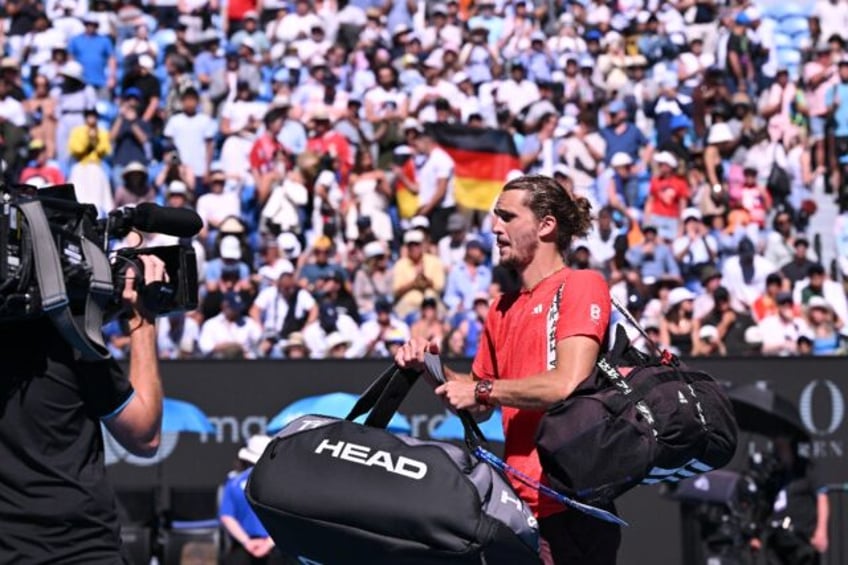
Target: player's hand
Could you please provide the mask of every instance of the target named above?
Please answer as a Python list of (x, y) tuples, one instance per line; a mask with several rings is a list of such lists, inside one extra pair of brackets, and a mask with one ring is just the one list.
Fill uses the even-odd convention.
[(397, 352), (395, 356), (395, 362), (399, 367), (416, 371), (424, 371), (425, 367), (424, 362), (425, 353), (439, 354), (439, 344), (432, 343), (422, 338), (413, 338), (404, 344)]
[(466, 381), (454, 380), (441, 385), (435, 389), (435, 393), (443, 398), (446, 403), (455, 410), (466, 410), (478, 407), (475, 397), (475, 393), (476, 383), (472, 381)]

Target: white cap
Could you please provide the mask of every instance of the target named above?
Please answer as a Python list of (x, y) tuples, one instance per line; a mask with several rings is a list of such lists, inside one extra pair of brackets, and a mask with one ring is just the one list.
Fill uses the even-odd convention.
[(684, 301), (689, 300), (694, 300), (695, 294), (686, 287), (676, 287), (669, 292), (668, 298), (669, 306), (673, 307), (679, 304)]
[(616, 152), (612, 157), (610, 164), (612, 167), (629, 166), (633, 164), (633, 159), (629, 154), (622, 152)]
[(566, 164), (562, 163), (558, 163), (554, 168), (554, 175), (559, 174), (570, 178), (571, 172), (570, 168)]
[(513, 169), (507, 172), (506, 178), (506, 182), (510, 182), (518, 178), (525, 176), (523, 171), (518, 169)]
[(744, 340), (746, 344), (753, 345), (761, 345), (763, 341), (763, 333), (761, 327), (757, 325), (754, 325), (747, 328), (744, 333)]
[(554, 136), (558, 138), (564, 137), (573, 132), (577, 125), (577, 118), (570, 115), (563, 115), (558, 121), (555, 129)]
[(469, 76), (465, 71), (456, 72), (452, 78), (452, 82), (456, 85), (462, 84), (464, 82), (470, 80)]
[(327, 336), (326, 341), (326, 345), (327, 351), (329, 351), (340, 345), (350, 345), (350, 340), (344, 337), (341, 333), (337, 332), (333, 332)]
[(700, 328), (699, 335), (702, 340), (707, 340), (716, 339), (718, 336), (718, 329), (713, 325), (705, 325)]
[(424, 130), (423, 129), (419, 121), (411, 117), (407, 117), (402, 123), (401, 130), (404, 131), (412, 129), (420, 132)]
[(425, 238), (423, 232), (417, 229), (413, 229), (408, 231), (404, 234), (403, 242), (406, 244), (415, 243), (419, 244), (424, 242)]
[(443, 65), (443, 61), (441, 57), (440, 57), (435, 53), (431, 53), (431, 55), (427, 57), (423, 63), (424, 66), (432, 68), (441, 69)]
[(257, 45), (255, 41), (250, 37), (245, 37), (240, 43), (239, 47), (246, 47), (252, 50), (253, 52), (257, 52)]
[(271, 437), (264, 435), (254, 435), (249, 438), (246, 447), (241, 448), (238, 453), (238, 458), (255, 465), (270, 443), (271, 441)]
[(296, 235), (290, 232), (283, 232), (278, 235), (276, 242), (278, 249), (285, 254), (286, 258), (290, 260), (297, 258), (302, 252), (302, 246)]
[(176, 179), (170, 182), (167, 189), (168, 196), (176, 194), (183, 195), (188, 195), (188, 187), (182, 180)]
[(315, 181), (315, 186), (330, 186), (336, 183), (336, 177), (334, 172), (330, 170), (325, 170), (320, 173)]
[(147, 54), (142, 54), (144, 55), (139, 56), (138, 61), (139, 66), (145, 69), (152, 71), (155, 67), (155, 61), (151, 56)]
[(83, 68), (79, 62), (71, 60), (65, 63), (62, 67), (60, 73), (63, 76), (72, 78), (81, 81), (83, 80)]
[(808, 299), (807, 306), (808, 309), (819, 308), (827, 310), (831, 310), (831, 306), (826, 299), (820, 296), (813, 296)]
[(733, 134), (728, 124), (721, 122), (712, 125), (707, 138), (707, 144), (715, 144), (732, 141), (734, 138)]
[(240, 260), (242, 256), (241, 248), (241, 244), (238, 238), (234, 236), (226, 236), (221, 240), (220, 247), (220, 255), (222, 259)]
[(430, 225), (429, 219), (425, 216), (419, 216), (421, 215), (413, 217), (410, 221), (410, 226), (413, 228), (429, 229)]
[(365, 259), (370, 259), (381, 256), (385, 255), (386, 251), (383, 245), (380, 241), (372, 241), (365, 245), (363, 249), (363, 252)]
[(656, 163), (661, 164), (665, 164), (672, 168), (672, 169), (676, 169), (678, 165), (678, 162), (675, 156), (671, 153), (667, 151), (662, 151), (655, 154), (654, 159)]
[(702, 215), (699, 209), (693, 207), (689, 207), (683, 211), (682, 218), (684, 222), (689, 219), (693, 219), (702, 220)]

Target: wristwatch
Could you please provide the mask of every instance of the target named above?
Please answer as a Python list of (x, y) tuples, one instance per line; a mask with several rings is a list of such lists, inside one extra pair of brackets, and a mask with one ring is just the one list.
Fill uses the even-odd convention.
[(493, 388), (493, 381), (488, 379), (481, 379), (476, 382), (474, 392), (475, 403), (485, 406), (489, 406), (493, 405), (490, 398)]

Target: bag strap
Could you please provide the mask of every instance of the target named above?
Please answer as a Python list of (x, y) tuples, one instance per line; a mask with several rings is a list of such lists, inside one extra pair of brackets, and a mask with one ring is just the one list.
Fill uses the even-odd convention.
[(366, 390), (357, 401), (345, 419), (351, 421), (369, 412), (364, 425), (380, 428), (385, 428), (419, 377), (419, 373), (399, 368), (396, 364), (391, 364)]
[[(96, 289), (90, 289), (86, 306), (86, 326), (84, 331), (80, 330), (71, 312), (58, 251), (47, 221), (41, 202), (33, 200), (18, 205), (19, 209), (26, 219), (30, 229), (30, 238), (33, 243), (33, 252), (36, 277), (42, 302), (41, 307), (62, 335), (81, 355), (83, 360), (92, 361), (109, 359), (110, 355), (103, 342), (102, 333), (102, 310), (101, 304), (104, 288), (104, 276), (111, 281), (111, 274), (103, 275), (103, 265), (95, 261), (91, 264), (93, 271), (92, 284)], [(100, 313), (98, 326), (94, 327), (98, 308)], [(109, 291), (111, 296), (112, 289), (109, 281)], [(105, 266), (108, 272), (108, 261)]]

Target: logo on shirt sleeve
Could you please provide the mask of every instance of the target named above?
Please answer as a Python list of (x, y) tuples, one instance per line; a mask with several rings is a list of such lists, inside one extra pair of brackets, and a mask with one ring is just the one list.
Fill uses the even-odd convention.
[(590, 306), (589, 311), (590, 315), (590, 319), (596, 324), (600, 322), (602, 309), (598, 304), (592, 303)]

